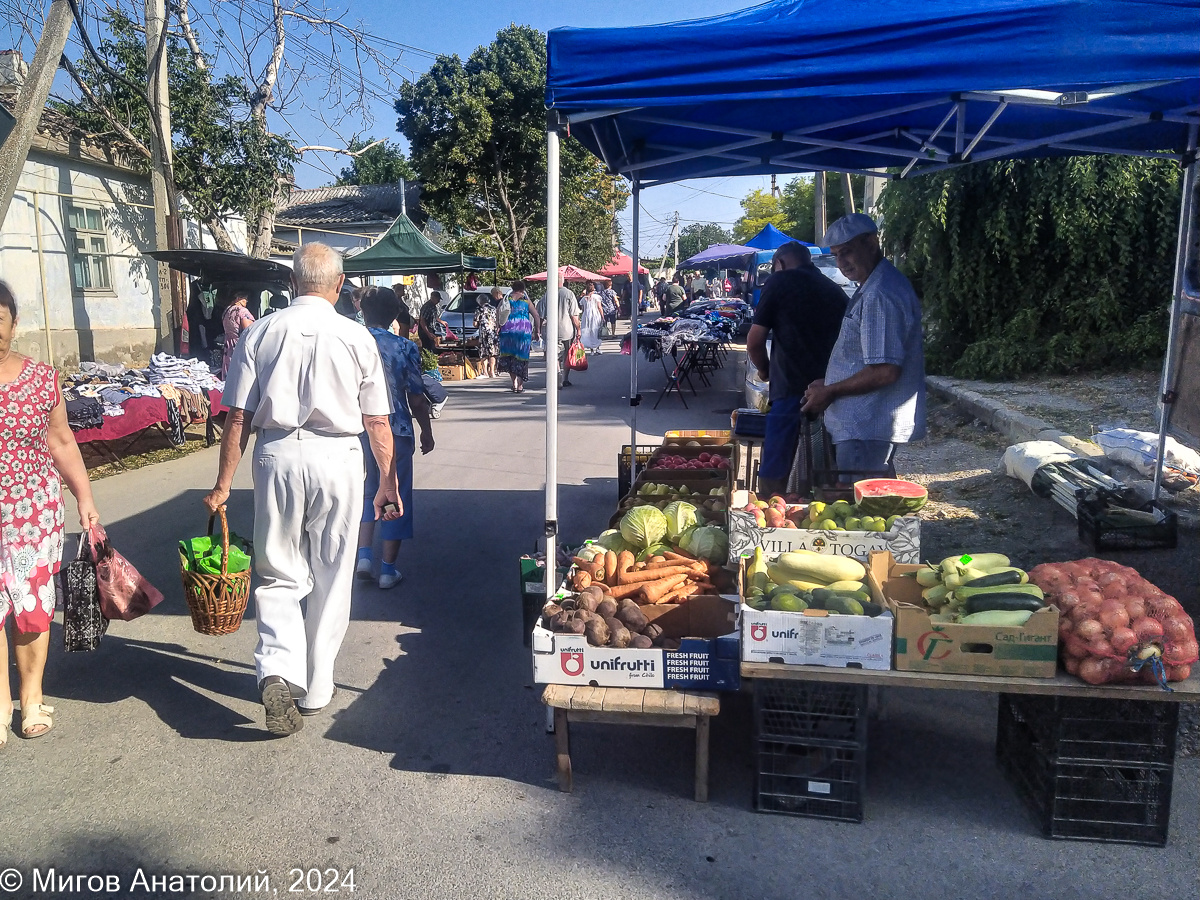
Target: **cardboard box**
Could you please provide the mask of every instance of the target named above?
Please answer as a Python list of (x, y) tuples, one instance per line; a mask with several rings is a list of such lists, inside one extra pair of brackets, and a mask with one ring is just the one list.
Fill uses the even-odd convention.
[(920, 560), (920, 518), (916, 515), (907, 515), (898, 520), (888, 532), (849, 531), (825, 531), (783, 528), (761, 528), (757, 526), (754, 515), (738, 507), (745, 507), (749, 501), (748, 491), (735, 491), (731, 493), (728, 529), (731, 564), (760, 546), (770, 558), (786, 551), (803, 549), (821, 553), (847, 556), (865, 563), (871, 551), (888, 550), (899, 563), (917, 564)]
[(722, 691), (738, 690), (740, 683), (740, 664), (738, 656), (737, 599), (732, 597), (697, 597), (684, 604), (641, 607), (647, 617), (663, 628), (664, 636), (680, 639), (681, 647), (676, 651), (599, 648), (589, 645), (584, 636), (558, 634), (546, 629), (541, 621), (534, 627), (532, 637), (534, 682), (541, 684), (568, 684), (607, 687), (671, 688)]
[[(880, 616), (825, 615), (822, 611), (788, 612), (771, 610), (758, 611), (743, 602), (741, 610), (742, 660), (748, 662), (776, 663), (881, 670), (891, 670), (894, 621), (893, 613), (887, 606)], [(743, 560), (738, 580), (744, 597), (744, 578), (745, 564)]]
[(914, 579), (901, 577), (917, 570), (919, 566), (899, 563), (886, 551), (874, 551), (868, 561), (868, 587), (875, 601), (888, 604), (895, 614), (895, 667), (899, 670), (948, 674), (994, 675), (1045, 678), (1054, 677), (1057, 671), (1059, 610), (1051, 606), (1034, 613), (1024, 626), (989, 626), (933, 623), (930, 611), (921, 601), (921, 589)]

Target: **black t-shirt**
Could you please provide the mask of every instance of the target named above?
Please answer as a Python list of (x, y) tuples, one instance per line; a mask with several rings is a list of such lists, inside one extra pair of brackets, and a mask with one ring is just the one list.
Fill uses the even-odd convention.
[[(786, 384), (785, 395), (801, 396), (811, 382), (824, 377), (831, 352), (838, 338), (847, 303), (843, 290), (812, 265), (773, 273), (762, 288), (759, 304), (754, 313), (753, 323), (767, 328), (772, 334), (772, 369), (781, 368)], [(772, 391), (772, 397), (781, 396)]]

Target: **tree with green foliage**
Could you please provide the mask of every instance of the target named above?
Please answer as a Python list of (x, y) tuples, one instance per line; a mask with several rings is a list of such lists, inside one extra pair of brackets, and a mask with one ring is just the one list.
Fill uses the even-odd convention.
[[(235, 249), (223, 222), (230, 213), (242, 215), (251, 226), (265, 215), (272, 215), (281, 179), (290, 178), (297, 155), (286, 138), (269, 133), (251, 113), (252, 96), (244, 82), (234, 76), (215, 77), (210, 67), (197, 65), (194, 54), (173, 34), (167, 43), (168, 77), (172, 88), (173, 160), (167, 183), (186, 196), (193, 213), (208, 226), (221, 249)], [(75, 63), (63, 61), (81, 89), (81, 101), (59, 101), (54, 106), (87, 132), (99, 135), (114, 135), (125, 145), (142, 171), (150, 171), (153, 139), (149, 109), (138, 87), (147, 83), (146, 54), (142, 26), (116, 11), (106, 17), (107, 34), (97, 44), (101, 63), (86, 56)], [(113, 79), (111, 72), (122, 73), (123, 79)]]
[(754, 189), (739, 202), (744, 213), (736, 222), (733, 229), (734, 243), (743, 244), (769, 224), (783, 231), (787, 231), (787, 220), (779, 199), (766, 190)]
[[(780, 202), (786, 221), (786, 227), (777, 226), (794, 238), (811, 243), (820, 243), (823, 235), (815, 235), (814, 180), (810, 177), (793, 179), (783, 187)], [(826, 187), (826, 210), (827, 222), (831, 223), (845, 214), (845, 200), (841, 174), (827, 172)], [(855, 211), (861, 211), (865, 180), (865, 176), (851, 175)]]
[(729, 231), (714, 223), (697, 223), (691, 224), (680, 230), (678, 240), (680, 261), (686, 259), (702, 251), (715, 244), (728, 243), (733, 243), (733, 236)]
[(400, 146), (394, 143), (371, 138), (366, 140), (355, 138), (346, 152), (351, 158), (350, 164), (342, 169), (336, 184), (340, 186), (394, 184), (401, 180), (414, 181), (417, 176)]
[(1165, 351), (1179, 210), (1179, 169), (1167, 160), (1099, 156), (1003, 162), (965, 166), (943, 173), (890, 182), (881, 197), (887, 250), (898, 255), (924, 302), (928, 370), (971, 378), (1005, 379), (1038, 372), (1063, 372), (1157, 364)]
[[(545, 89), (547, 68), (545, 35), (528, 26), (513, 25), (499, 32), (492, 44), (477, 48), (465, 62), (457, 56), (442, 56), (417, 80), (402, 87), (396, 105), (399, 130), (409, 141), (411, 164), (422, 184), (422, 205), (455, 236), (448, 243), (458, 249), (497, 257), (498, 278), (514, 277), (544, 268), (546, 201)], [(605, 172), (603, 165), (572, 138), (561, 139), (561, 211), (560, 260), (589, 269), (607, 264), (617, 244), (616, 215), (629, 196), (621, 181)]]

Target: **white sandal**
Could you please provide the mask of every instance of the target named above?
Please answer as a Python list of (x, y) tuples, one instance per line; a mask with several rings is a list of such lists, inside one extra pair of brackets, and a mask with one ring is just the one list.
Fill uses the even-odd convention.
[[(27, 710), (23, 705), (22, 708), (21, 735), (27, 739), (36, 739), (45, 736), (52, 730), (54, 725), (51, 715), (55, 708), (44, 704), (30, 704)], [(39, 725), (47, 726), (43, 730), (34, 734), (28, 733), (28, 729)]]

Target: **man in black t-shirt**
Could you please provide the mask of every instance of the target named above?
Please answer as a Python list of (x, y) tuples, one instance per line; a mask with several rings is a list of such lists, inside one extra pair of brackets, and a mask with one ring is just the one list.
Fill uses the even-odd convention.
[[(759, 378), (769, 383), (771, 403), (759, 472), (759, 493), (765, 495), (784, 492), (796, 450), (800, 423), (800, 407), (807, 384), (823, 377), (846, 311), (846, 297), (843, 291), (812, 264), (808, 248), (796, 241), (777, 248), (772, 261), (773, 273), (764, 284), (747, 341), (748, 355), (759, 371)], [(773, 343), (769, 359), (766, 347), (768, 335)]]

